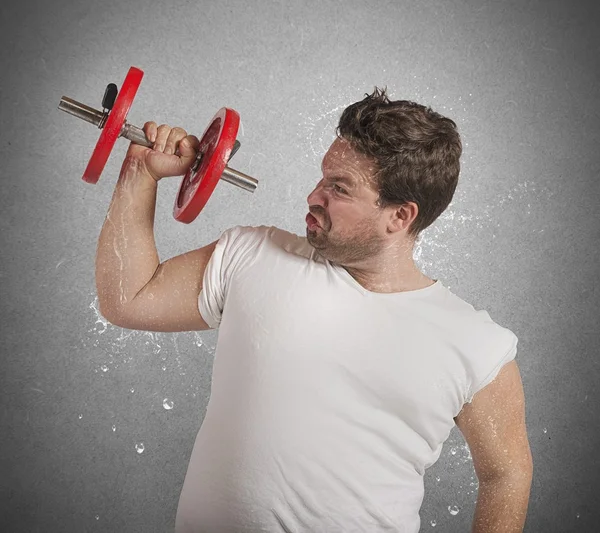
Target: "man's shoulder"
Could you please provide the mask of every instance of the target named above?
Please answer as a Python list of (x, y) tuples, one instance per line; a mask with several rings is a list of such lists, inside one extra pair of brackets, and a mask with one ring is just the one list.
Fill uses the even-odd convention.
[(240, 240), (254, 246), (261, 244), (268, 244), (274, 246), (275, 248), (291, 254), (302, 256), (307, 258), (311, 257), (312, 253), (314, 249), (308, 242), (306, 237), (303, 237), (284, 229), (274, 226), (261, 225), (257, 226), (250, 226), (238, 225), (230, 228), (222, 234), (226, 234), (231, 241), (236, 241)]
[(453, 326), (466, 331), (475, 333), (477, 329), (481, 328), (485, 331), (506, 329), (493, 319), (487, 309), (479, 307), (445, 287), (445, 296), (443, 300), (443, 307), (449, 317), (452, 317)]
[(292, 233), (274, 226), (262, 225), (258, 225), (256, 226), (239, 224), (230, 227), (222, 232), (222, 234), (229, 234), (237, 236), (269, 236), (286, 234), (290, 236), (299, 237)]
[(513, 346), (517, 340), (516, 334), (510, 329), (492, 317), (488, 309), (484, 308), (479, 308), (452, 292), (448, 291), (449, 295), (447, 299), (453, 322), (453, 326), (456, 333), (464, 338), (468, 338), (475, 343), (480, 343), (488, 345), (496, 345), (500, 347), (509, 346)]

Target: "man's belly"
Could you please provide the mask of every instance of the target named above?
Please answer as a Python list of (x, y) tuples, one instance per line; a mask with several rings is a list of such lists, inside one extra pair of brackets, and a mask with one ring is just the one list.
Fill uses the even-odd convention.
[(356, 452), (352, 447), (339, 445), (322, 434), (293, 441), (286, 441), (284, 428), (268, 437), (257, 432), (234, 435), (233, 428), (212, 421), (208, 414), (197, 436), (181, 493), (176, 520), (176, 533), (198, 533), (279, 532), (310, 533), (393, 532), (418, 533), (420, 525), (419, 511), (423, 498), (423, 479), (413, 470), (394, 469), (391, 465), (383, 465), (376, 455)]

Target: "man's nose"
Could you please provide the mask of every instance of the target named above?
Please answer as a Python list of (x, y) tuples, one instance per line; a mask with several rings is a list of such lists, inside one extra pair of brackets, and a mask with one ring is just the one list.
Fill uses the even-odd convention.
[(307, 196), (307, 201), (309, 205), (322, 205), (324, 202), (324, 198), (322, 194), (322, 189), (321, 185), (324, 182), (320, 181), (312, 192)]

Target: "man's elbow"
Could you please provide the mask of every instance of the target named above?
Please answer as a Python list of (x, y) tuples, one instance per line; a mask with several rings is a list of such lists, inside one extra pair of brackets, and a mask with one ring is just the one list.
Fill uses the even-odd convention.
[(115, 326), (119, 327), (123, 327), (123, 312), (114, 305), (109, 305), (105, 302), (99, 299), (98, 306), (98, 311), (101, 316), (109, 323)]
[(510, 480), (512, 484), (516, 484), (524, 486), (530, 486), (533, 478), (533, 464), (528, 463), (521, 465), (503, 469), (499, 471), (481, 473), (477, 476), (480, 483), (493, 482), (500, 480)]
[(523, 480), (525, 484), (531, 484), (533, 477), (533, 463), (531, 454), (530, 452), (525, 461), (518, 466), (514, 468), (509, 470), (509, 474), (510, 474), (515, 478)]

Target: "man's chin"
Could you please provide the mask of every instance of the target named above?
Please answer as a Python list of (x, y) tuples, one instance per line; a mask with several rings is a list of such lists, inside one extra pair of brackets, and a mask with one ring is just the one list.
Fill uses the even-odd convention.
[(311, 245), (312, 245), (317, 248), (322, 247), (323, 247), (323, 244), (322, 239), (319, 238), (319, 230), (309, 230), (307, 227), (306, 233), (307, 239)]

